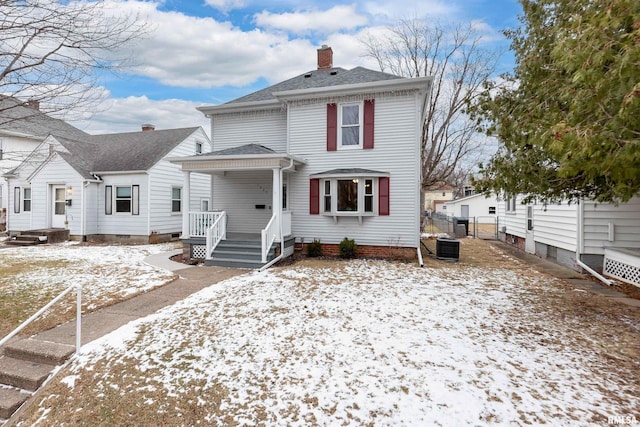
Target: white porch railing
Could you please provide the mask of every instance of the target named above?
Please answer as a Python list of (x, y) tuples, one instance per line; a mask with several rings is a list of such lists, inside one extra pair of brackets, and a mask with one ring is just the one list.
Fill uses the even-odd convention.
[(265, 263), (267, 262), (267, 256), (270, 249), (273, 243), (276, 239), (278, 235), (278, 222), (275, 215), (270, 218), (270, 220), (266, 227), (261, 231), (262, 253), (262, 262)]
[(292, 215), (290, 211), (282, 211), (282, 236), (287, 236), (291, 235), (292, 219)]
[(33, 321), (75, 288), (77, 294), (76, 303), (76, 353), (79, 354), (81, 346), (81, 309), (82, 289), (82, 285), (76, 284), (69, 286), (51, 301), (34, 314), (1, 340), (0, 341), (0, 346), (5, 344)]
[(227, 239), (226, 238), (227, 218), (225, 210), (221, 212), (217, 213), (218, 215), (214, 222), (206, 230), (206, 254), (205, 258), (209, 260), (212, 259), (212, 254), (215, 249), (221, 240)]
[(206, 237), (207, 229), (213, 225), (216, 220), (225, 212), (221, 211), (216, 211), (214, 212), (189, 212), (189, 237)]

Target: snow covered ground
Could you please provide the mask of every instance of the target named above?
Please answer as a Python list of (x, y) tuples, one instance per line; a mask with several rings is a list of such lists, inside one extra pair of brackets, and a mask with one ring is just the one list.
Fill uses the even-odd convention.
[(0, 250), (0, 268), (14, 266), (29, 266), (2, 280), (2, 292), (13, 293), (26, 292), (30, 294), (55, 295), (70, 285), (77, 284), (83, 285), (83, 305), (85, 309), (93, 309), (98, 305), (104, 305), (164, 284), (174, 278), (173, 273), (146, 264), (143, 260), (146, 256), (175, 249), (175, 243), (155, 245), (85, 245), (74, 242), (60, 244), (31, 246), (27, 247), (5, 247)]
[[(364, 260), (323, 262), (309, 261), (223, 281), (153, 315), (130, 324), (87, 346), (62, 377), (61, 392), (42, 399), (36, 412), (38, 425), (70, 419), (54, 414), (66, 406), (66, 415), (86, 419), (107, 413), (100, 405), (125, 405), (133, 396), (168, 417), (193, 400), (196, 408), (176, 415), (186, 425), (333, 425), (561, 425), (605, 425), (612, 420), (640, 421), (640, 390), (637, 340), (640, 335), (640, 316), (630, 308), (602, 308), (597, 297), (535, 272), (513, 259), (510, 268), (484, 268), (456, 265), (419, 269), (415, 265)], [(176, 405), (162, 405), (158, 396), (175, 399)], [(507, 256), (494, 249), (496, 258)]]

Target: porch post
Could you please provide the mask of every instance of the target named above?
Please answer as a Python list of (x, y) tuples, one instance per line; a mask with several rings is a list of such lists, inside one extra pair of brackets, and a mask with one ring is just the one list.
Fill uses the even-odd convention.
[(191, 199), (190, 192), (190, 171), (183, 171), (183, 179), (182, 210), (182, 234), (181, 238), (186, 239), (190, 237), (190, 232), (189, 227), (190, 217), (189, 213), (190, 209), (190, 203)]
[(274, 168), (273, 171), (272, 188), (272, 215), (276, 216), (277, 230), (277, 240), (280, 241), (280, 235), (282, 204), (281, 195), (282, 189), (282, 185), (280, 175), (280, 168)]

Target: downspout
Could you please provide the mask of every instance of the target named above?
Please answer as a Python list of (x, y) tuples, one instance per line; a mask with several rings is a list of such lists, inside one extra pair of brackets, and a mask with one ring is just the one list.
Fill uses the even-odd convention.
[(580, 200), (578, 203), (577, 216), (578, 233), (576, 245), (576, 262), (578, 266), (579, 266), (598, 279), (602, 282), (609, 286), (613, 285), (612, 281), (606, 278), (581, 261), (581, 252), (583, 251), (584, 241), (584, 223), (583, 225), (584, 217), (584, 201)]
[(86, 241), (87, 237), (86, 232), (86, 188), (92, 183), (98, 183), (102, 182), (100, 178), (96, 175), (92, 174), (94, 178), (93, 180), (87, 180), (89, 179), (83, 181), (82, 190), (81, 201), (82, 199), (81, 208), (81, 231), (80, 235), (82, 236), (82, 241)]
[[(275, 258), (260, 268), (259, 271), (263, 271), (273, 265), (284, 257), (284, 241), (282, 229), (282, 209), (280, 209), (279, 228), (280, 246), (281, 246), (280, 250), (280, 254)], [(290, 164), (286, 167), (280, 169), (280, 181), (281, 187), (283, 182), (283, 172), (286, 170), (292, 170), (294, 165), (294, 161), (291, 157)], [(282, 203), (281, 199), (279, 203)]]

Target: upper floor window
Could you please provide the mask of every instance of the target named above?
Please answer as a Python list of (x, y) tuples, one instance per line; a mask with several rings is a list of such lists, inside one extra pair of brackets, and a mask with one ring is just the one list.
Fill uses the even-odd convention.
[(340, 118), (339, 139), (341, 148), (347, 148), (360, 147), (362, 138), (361, 125), (362, 121), (361, 112), (361, 103), (355, 104), (341, 104), (340, 109)]
[(337, 103), (327, 104), (327, 151), (334, 151), (338, 149), (374, 149), (374, 128), (375, 104), (373, 99), (361, 102)]
[(202, 152), (203, 144), (200, 142), (196, 142), (195, 145), (195, 153), (198, 154), (202, 154)]

